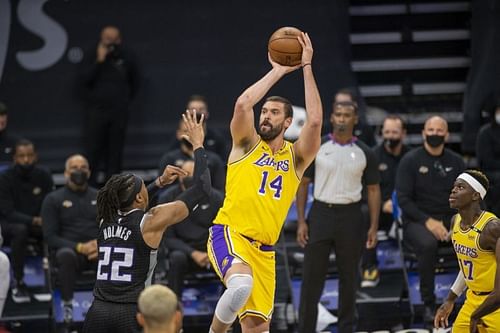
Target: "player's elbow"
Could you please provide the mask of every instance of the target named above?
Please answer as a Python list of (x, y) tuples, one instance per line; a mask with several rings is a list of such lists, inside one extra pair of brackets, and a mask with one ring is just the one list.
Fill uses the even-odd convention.
[(307, 120), (308, 126), (309, 126), (313, 129), (317, 129), (321, 130), (322, 124), (322, 118), (321, 113), (315, 113), (313, 114), (308, 114)]
[(236, 99), (235, 107), (235, 111), (243, 111), (247, 110), (252, 107), (249, 95), (245, 93), (238, 97), (237, 101)]

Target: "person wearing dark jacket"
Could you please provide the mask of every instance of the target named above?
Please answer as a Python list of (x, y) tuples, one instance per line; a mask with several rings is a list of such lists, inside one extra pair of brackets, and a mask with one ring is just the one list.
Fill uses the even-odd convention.
[(491, 122), (485, 125), (481, 128), (477, 137), (476, 150), (477, 157), (480, 168), (486, 173), (490, 181), (490, 189), (485, 199), (486, 204), (491, 212), (492, 212), (498, 216), (500, 215), (500, 97), (496, 101), (496, 106), (492, 113)]
[(11, 165), (15, 144), (20, 138), (7, 131), (8, 121), (8, 108), (4, 103), (0, 102), (0, 172), (8, 168)]
[[(393, 211), (392, 194), (394, 190), (396, 174), (400, 160), (409, 151), (409, 147), (404, 144), (403, 141), (406, 135), (406, 128), (403, 119), (397, 115), (390, 115), (385, 118), (382, 128), (382, 134), (383, 142), (373, 149), (378, 161), (378, 167), (380, 174), (380, 184), (382, 204), (379, 221), (379, 230), (389, 231), (393, 223)], [(370, 287), (374, 287), (378, 284), (380, 275), (377, 267), (378, 263), (376, 254), (377, 247), (370, 249), (366, 249), (364, 253), (362, 262), (363, 274), (361, 285), (362, 288)]]
[(0, 221), (4, 238), (11, 247), (11, 259), (14, 275), (14, 286), (12, 290), (12, 297), (15, 302), (20, 303), (30, 301), (29, 291), (23, 281), (26, 250), (29, 236), (35, 238), (41, 242), (42, 238), (42, 220), (40, 213), (42, 203), (46, 195), (53, 190), (54, 186), (51, 174), (46, 170), (36, 164), (37, 158), (34, 144), (28, 140), (22, 139), (16, 143), (14, 151), (14, 164), (0, 175)]
[(461, 156), (446, 148), (445, 143), (449, 134), (446, 120), (438, 116), (433, 116), (426, 120), (422, 134), (424, 140), (423, 147), (414, 148), (401, 159), (397, 173), (395, 186), (400, 207), (402, 211), (403, 229), (403, 237), (417, 255), (418, 269), (420, 280), (420, 293), (425, 306), (424, 311), (424, 321), (429, 324), (433, 322), (434, 316), (435, 298), (434, 291), (435, 267), (438, 244), (449, 241), (449, 229), (451, 217), (456, 213), (450, 208), (448, 200), (450, 191), (456, 178), (465, 168), (465, 164)]
[(66, 324), (70, 324), (72, 320), (72, 308), (74, 284), (78, 273), (83, 270), (96, 267), (97, 260), (97, 245), (96, 241), (98, 230), (96, 204), (97, 190), (88, 185), (90, 171), (87, 159), (81, 155), (72, 155), (66, 161), (64, 175), (66, 182), (65, 186), (47, 195), (42, 206), (42, 213), (44, 237), (51, 253), (58, 267), (58, 280), (60, 284), (64, 311), (64, 320)]
[[(187, 161), (193, 161), (194, 154), (192, 145), (182, 137), (186, 132), (186, 126), (182, 119), (178, 123), (178, 128), (176, 132), (176, 137), (179, 143), (179, 148), (167, 152), (161, 157), (158, 170), (161, 172), (168, 165), (174, 165), (180, 167)], [(210, 173), (213, 187), (221, 191), (224, 191), (225, 181), (225, 168), (224, 163), (220, 157), (214, 152), (207, 150), (206, 152), (208, 159), (208, 166)], [(204, 127), (206, 133), (206, 126), (205, 128)]]
[(122, 157), (129, 113), (129, 104), (138, 91), (138, 75), (136, 63), (130, 51), (122, 46), (122, 37), (118, 28), (113, 26), (105, 26), (101, 32), (101, 37), (97, 46), (97, 50), (93, 49), (90, 54), (82, 64), (80, 75), (80, 83), (86, 108), (85, 145), (90, 167), (93, 171), (90, 182), (95, 185), (100, 164), (104, 164), (105, 181), (112, 175), (121, 171)]
[[(228, 138), (225, 138), (221, 131), (210, 126), (209, 127), (208, 120), (210, 116), (207, 99), (201, 95), (191, 95), (188, 100), (186, 106), (186, 110), (196, 111), (198, 115), (204, 115), (205, 123), (204, 122), (205, 136), (205, 140), (204, 145), (207, 150), (217, 154), (222, 160), (227, 160), (228, 154), (228, 148), (227, 146)], [(167, 151), (171, 151), (180, 148), (180, 142), (177, 138), (168, 145)]]
[[(182, 223), (176, 224), (167, 229), (163, 242), (168, 254), (169, 269), (167, 273), (168, 285), (176, 294), (180, 298), (182, 297), (183, 283), (185, 274), (189, 272), (204, 270), (210, 267), (207, 252), (207, 242), (209, 234), (209, 228), (223, 202), (224, 196), (222, 192), (216, 189), (212, 189), (210, 196), (202, 200), (199, 205)], [(174, 201), (176, 197), (189, 188), (192, 182), (192, 176), (194, 168), (194, 161), (186, 161), (182, 167), (190, 176), (184, 177), (180, 177), (179, 183), (171, 187), (161, 194), (158, 203), (164, 203)]]

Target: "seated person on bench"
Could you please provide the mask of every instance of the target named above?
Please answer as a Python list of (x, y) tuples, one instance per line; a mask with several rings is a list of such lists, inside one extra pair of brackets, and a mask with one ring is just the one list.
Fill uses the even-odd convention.
[(43, 230), (45, 239), (49, 247), (50, 252), (53, 252), (58, 269), (58, 281), (60, 285), (64, 311), (64, 322), (68, 324), (72, 323), (73, 313), (72, 305), (75, 281), (78, 273), (84, 270), (96, 268), (97, 258), (97, 246), (98, 224), (96, 220), (97, 211), (96, 204), (97, 190), (87, 185), (90, 174), (89, 165), (87, 159), (81, 155), (72, 155), (66, 161), (64, 175), (66, 182), (65, 186), (49, 194), (44, 201), (42, 207)]
[[(208, 236), (208, 230), (218, 210), (221, 206), (223, 201), (223, 193), (213, 188), (210, 198), (200, 202), (199, 206), (183, 221), (168, 228), (164, 237), (164, 245), (168, 253), (169, 269), (167, 275), (168, 285), (176, 294), (181, 300), (183, 283), (185, 274), (190, 272), (210, 269), (209, 261), (206, 248)], [(159, 198), (159, 203), (164, 203), (173, 201), (178, 194), (182, 192), (191, 185), (194, 162), (189, 160), (184, 162), (182, 168), (188, 172), (190, 176), (181, 177), (179, 183), (166, 190)]]

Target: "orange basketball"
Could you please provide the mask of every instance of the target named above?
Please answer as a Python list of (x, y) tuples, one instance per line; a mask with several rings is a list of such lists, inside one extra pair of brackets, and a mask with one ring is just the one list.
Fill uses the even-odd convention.
[(268, 50), (273, 61), (285, 66), (295, 66), (301, 64), (302, 52), (302, 47), (297, 38), (301, 33), (299, 29), (292, 27), (282, 27), (274, 32), (271, 36), (268, 43)]

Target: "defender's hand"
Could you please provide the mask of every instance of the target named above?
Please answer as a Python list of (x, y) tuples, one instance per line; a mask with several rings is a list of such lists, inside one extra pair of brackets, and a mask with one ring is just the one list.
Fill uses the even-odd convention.
[(156, 185), (160, 188), (173, 182), (180, 176), (187, 176), (188, 172), (184, 170), (179, 167), (171, 165), (167, 165), (164, 170), (162, 175), (157, 178), (157, 180)]
[(186, 112), (182, 115), (184, 123), (185, 123), (186, 127), (187, 134), (184, 134), (182, 137), (189, 141), (193, 146), (193, 151), (203, 146), (204, 139), (205, 135), (203, 126), (204, 116), (202, 113), (198, 122), (196, 114), (197, 116), (196, 110), (191, 111), (186, 109)]

